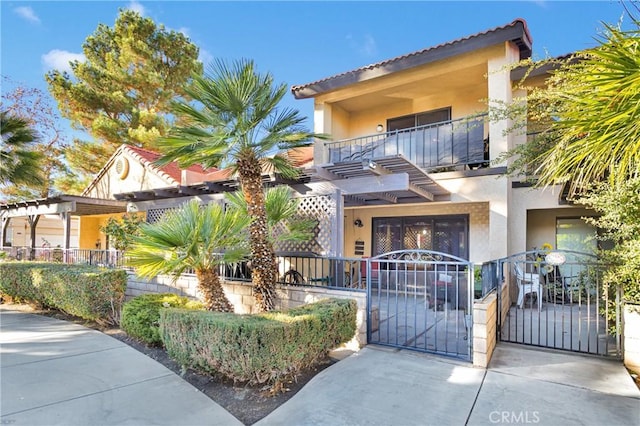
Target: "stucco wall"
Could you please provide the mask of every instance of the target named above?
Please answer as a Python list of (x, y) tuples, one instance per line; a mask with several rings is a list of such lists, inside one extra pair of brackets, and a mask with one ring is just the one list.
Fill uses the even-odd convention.
[[(43, 238), (49, 242), (51, 247), (64, 246), (63, 223), (61, 219), (54, 215), (45, 215), (40, 218), (36, 228), (36, 235), (35, 248), (41, 248), (43, 243)], [(14, 247), (25, 246), (30, 246), (30, 229), (26, 217), (15, 217), (10, 220), (7, 232), (7, 239)], [(70, 242), (70, 247), (74, 248), (78, 247), (79, 221), (78, 217), (71, 217)]]

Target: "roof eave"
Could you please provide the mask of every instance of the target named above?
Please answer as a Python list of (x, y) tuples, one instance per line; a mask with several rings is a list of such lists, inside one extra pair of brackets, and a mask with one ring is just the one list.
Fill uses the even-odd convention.
[(509, 26), (490, 32), (452, 42), (447, 44), (404, 56), (396, 60), (391, 60), (383, 62), (332, 77), (310, 84), (292, 87), (291, 91), (296, 99), (306, 99), (353, 84), (442, 60), (508, 41), (514, 42), (520, 50), (520, 60), (530, 58), (532, 51), (532, 42), (526, 24), (523, 20), (518, 19)]

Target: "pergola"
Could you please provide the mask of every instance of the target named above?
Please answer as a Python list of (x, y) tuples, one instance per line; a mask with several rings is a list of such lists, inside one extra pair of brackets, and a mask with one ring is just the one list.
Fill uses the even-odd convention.
[(126, 201), (103, 199), (71, 195), (60, 195), (47, 198), (0, 204), (0, 250), (4, 248), (7, 228), (11, 219), (17, 217), (26, 217), (30, 228), (31, 249), (35, 249), (36, 228), (41, 215), (58, 215), (63, 222), (64, 242), (64, 249), (70, 249), (70, 222), (71, 216), (86, 216), (90, 215), (122, 213), (126, 212)]

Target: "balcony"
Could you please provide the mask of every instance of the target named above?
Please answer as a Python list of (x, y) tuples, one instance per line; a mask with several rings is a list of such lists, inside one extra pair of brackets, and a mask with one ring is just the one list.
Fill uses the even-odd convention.
[(372, 160), (401, 155), (419, 167), (428, 172), (432, 172), (457, 169), (474, 169), (489, 166), (489, 138), (484, 136), (488, 133), (485, 114), (449, 121), (356, 138), (324, 143), (328, 153), (328, 161), (332, 164), (355, 161)]

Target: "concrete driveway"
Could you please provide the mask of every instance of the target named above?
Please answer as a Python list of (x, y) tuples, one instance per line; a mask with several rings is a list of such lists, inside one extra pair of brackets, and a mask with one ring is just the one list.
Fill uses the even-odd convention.
[(592, 357), (533, 349), (512, 345), (498, 345), (489, 370), (475, 368), (466, 363), (414, 352), (370, 346), (323, 371), (290, 400), (258, 423), (258, 425), (468, 425), (517, 424), (564, 425), (640, 425), (640, 392), (621, 363)]

